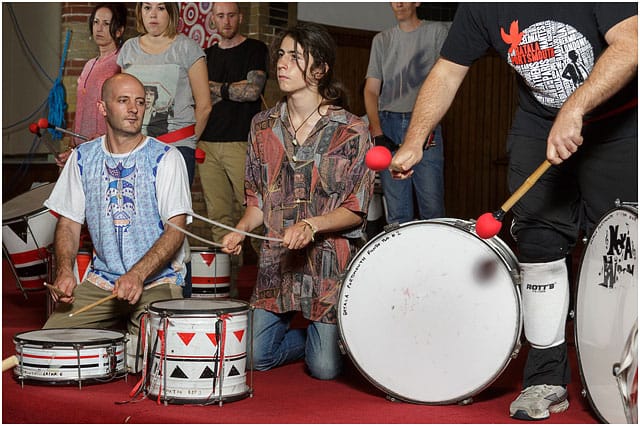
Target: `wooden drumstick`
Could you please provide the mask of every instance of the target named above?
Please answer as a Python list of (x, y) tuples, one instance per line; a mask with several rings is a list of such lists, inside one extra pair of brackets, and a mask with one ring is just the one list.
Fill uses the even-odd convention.
[(14, 355), (12, 355), (2, 361), (2, 372), (3, 372), (16, 366), (20, 363), (19, 362), (18, 358)]
[(71, 317), (80, 313), (86, 312), (87, 311), (103, 303), (113, 299), (117, 297), (117, 295), (116, 294), (112, 294), (110, 295), (90, 304), (76, 311), (69, 314), (68, 317)]
[(67, 295), (60, 289), (48, 283), (44, 282), (44, 286), (54, 291), (57, 295), (63, 297)]

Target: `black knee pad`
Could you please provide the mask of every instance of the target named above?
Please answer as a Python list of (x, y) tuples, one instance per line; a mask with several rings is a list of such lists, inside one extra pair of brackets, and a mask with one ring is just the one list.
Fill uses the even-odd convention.
[(530, 228), (517, 231), (516, 239), (519, 251), (519, 260), (522, 262), (536, 263), (541, 262), (548, 262), (563, 258), (568, 255), (570, 248), (570, 242), (561, 234), (554, 230), (541, 228)]

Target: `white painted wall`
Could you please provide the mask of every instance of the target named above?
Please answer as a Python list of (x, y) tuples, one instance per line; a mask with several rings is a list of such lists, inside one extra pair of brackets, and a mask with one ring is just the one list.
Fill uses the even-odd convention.
[(333, 26), (359, 29), (379, 32), (396, 24), (389, 2), (331, 2), (327, 3), (311, 2), (298, 2), (298, 20), (313, 22)]

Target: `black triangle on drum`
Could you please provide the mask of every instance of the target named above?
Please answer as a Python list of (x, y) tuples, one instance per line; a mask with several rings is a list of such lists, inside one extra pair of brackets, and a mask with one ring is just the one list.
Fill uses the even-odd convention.
[(240, 374), (239, 372), (233, 364), (228, 375), (229, 377), (234, 376), (239, 376)]
[(175, 378), (184, 378), (184, 379), (188, 378), (186, 374), (181, 370), (179, 366), (176, 366), (172, 373), (171, 373), (170, 377)]
[(215, 376), (214, 372), (207, 366), (206, 366), (201, 375), (199, 378), (201, 379), (210, 378), (214, 378)]
[(28, 242), (28, 235), (29, 237), (28, 228), (28, 222), (24, 220), (21, 220), (16, 222), (8, 224), (8, 226), (26, 245)]

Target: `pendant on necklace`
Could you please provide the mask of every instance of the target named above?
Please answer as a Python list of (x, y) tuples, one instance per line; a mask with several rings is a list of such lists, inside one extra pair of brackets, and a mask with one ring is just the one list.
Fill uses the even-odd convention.
[(296, 137), (294, 137), (292, 141), (292, 142), (294, 146), (298, 146), (298, 143)]

